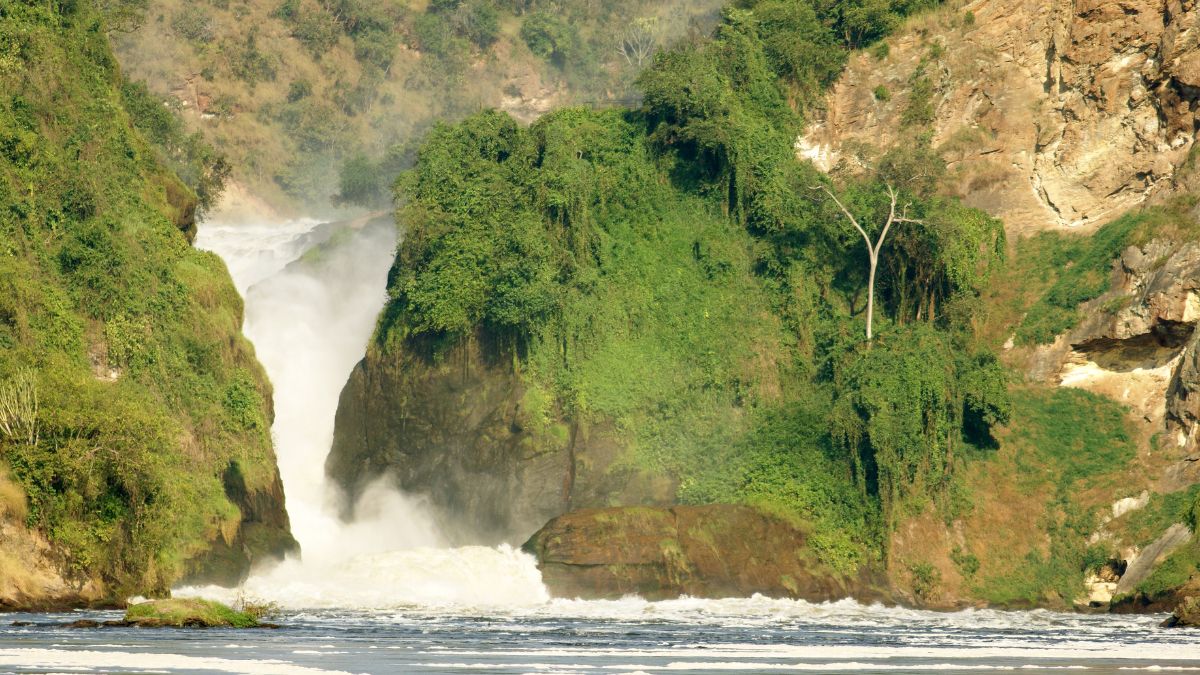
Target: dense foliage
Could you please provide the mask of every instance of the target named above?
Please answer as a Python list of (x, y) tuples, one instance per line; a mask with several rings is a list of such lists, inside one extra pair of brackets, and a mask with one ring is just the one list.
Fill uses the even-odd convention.
[[(829, 82), (841, 63), (781, 55), (782, 45), (854, 45), (829, 27), (827, 7), (767, 1), (758, 7), (728, 9), (711, 40), (686, 42), (661, 53), (639, 79), (645, 98), (640, 111), (562, 109), (525, 128), (499, 112), (482, 112), (456, 125), (437, 125), (419, 151), (416, 165), (397, 182), (398, 219), (407, 233), (389, 278), (390, 301), (379, 326), (376, 349), (415, 348), (435, 359), (459, 343), (481, 337), (506, 347), (530, 391), (525, 404), (534, 423), (611, 421), (624, 431), (631, 464), (678, 480), (680, 500), (753, 502), (806, 523), (822, 560), (843, 574), (876, 557), (892, 514), (906, 502), (947, 501), (960, 446), (992, 444), (989, 430), (1009, 416), (1004, 372), (993, 355), (975, 346), (968, 325), (976, 299), (1004, 248), (1000, 223), (935, 192), (942, 165), (923, 139), (878, 157), (871, 173), (835, 183), (793, 156), (792, 141), (803, 123), (791, 94)], [(883, 224), (890, 187), (913, 222), (899, 228), (886, 249), (880, 296), (886, 329), (868, 344), (861, 337), (865, 256), (862, 241), (819, 185), (825, 185), (873, 233)]]
[[(216, 164), (194, 137), (185, 137), (136, 86), (123, 85), (114, 63), (100, 17), (87, 2), (7, 2), (0, 6), (0, 313), (0, 401), (26, 401), (3, 415), (25, 433), (0, 432), (0, 457), (27, 497), (26, 523), (47, 535), (70, 573), (99, 582), (117, 597), (167, 589), (185, 570), (187, 561), (218, 538), (236, 533), (243, 514), (226, 495), (221, 476), (232, 467), (240, 472), (250, 490), (268, 487), (276, 480), (269, 435), (270, 389), (248, 343), (240, 337), (241, 303), (219, 258), (190, 248), (185, 232), (192, 227), (198, 196), (162, 164), (195, 168), (194, 187), (211, 198)], [(151, 147), (137, 128), (152, 137), (162, 150)]]

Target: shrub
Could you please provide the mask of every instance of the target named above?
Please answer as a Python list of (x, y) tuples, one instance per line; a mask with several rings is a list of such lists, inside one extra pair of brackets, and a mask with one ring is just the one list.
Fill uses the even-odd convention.
[(171, 26), (175, 34), (189, 41), (204, 44), (211, 43), (216, 37), (216, 21), (201, 4), (186, 4), (172, 19)]
[(318, 8), (312, 11), (305, 12), (293, 20), (292, 35), (300, 41), (317, 60), (337, 43), (341, 31), (336, 20), (329, 12), (322, 8)]
[(520, 36), (533, 54), (543, 59), (548, 60), (561, 67), (574, 55), (577, 49), (578, 36), (574, 27), (563, 21), (554, 14), (547, 12), (534, 12), (527, 16), (521, 27)]

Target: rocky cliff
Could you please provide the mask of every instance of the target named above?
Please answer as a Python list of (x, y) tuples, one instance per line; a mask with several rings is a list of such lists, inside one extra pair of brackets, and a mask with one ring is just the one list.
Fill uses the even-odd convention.
[(559, 419), (541, 429), (530, 416), (528, 391), (513, 366), (512, 355), (481, 334), (436, 357), (421, 348), (386, 350), (376, 346), (354, 370), (339, 400), (334, 444), (325, 469), (353, 498), (372, 482), (382, 478), (407, 491), (428, 497), (444, 529), (455, 541), (519, 543), (553, 517), (572, 509), (620, 504), (659, 504), (671, 502), (675, 486), (668, 481), (650, 479), (633, 469), (612, 466), (622, 456), (623, 441), (609, 426), (586, 427)]
[(0, 403), (0, 606), (10, 608), (119, 603), (131, 595), (164, 593), (183, 577), (236, 583), (253, 563), (294, 549), (270, 437), (271, 387), (242, 334), (242, 304), (220, 259), (190, 247), (197, 199), (139, 132), (120, 92), (123, 81), (109, 47), (102, 16), (90, 2), (41, 4), (8, 3), (0, 11), (0, 35), (16, 36), (0, 54)]
[(914, 21), (888, 43), (890, 49), (856, 54), (828, 97), (825, 108), (796, 145), (799, 153), (827, 169), (853, 157), (859, 143), (888, 146), (913, 127), (932, 134), (933, 144), (948, 158), (955, 188), (967, 201), (1003, 219), (1011, 233), (1050, 229), (1095, 228), (1170, 186), (1177, 167), (1185, 161), (1196, 137), (1200, 97), (1200, 9), (1190, 0), (982, 0), (949, 7)]

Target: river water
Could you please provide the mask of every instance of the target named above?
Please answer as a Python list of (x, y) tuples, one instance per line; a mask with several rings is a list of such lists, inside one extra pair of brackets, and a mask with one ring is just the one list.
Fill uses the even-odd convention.
[(196, 245), (223, 256), (246, 303), (245, 331), (276, 388), (274, 437), (292, 525), (304, 555), (252, 575), (242, 588), (179, 588), (175, 595), (276, 603), (280, 629), (239, 631), (223, 630), (68, 629), (61, 625), (80, 618), (115, 619), (120, 613), (93, 612), (5, 617), (34, 625), (0, 625), (0, 673), (224, 673), (287, 674), (436, 672), (444, 673), (869, 672), (970, 672), (1023, 669), (1109, 673), (1200, 670), (1200, 631), (1169, 631), (1156, 626), (1164, 618), (978, 610), (946, 614), (862, 605), (849, 601), (821, 604), (763, 598), (648, 602), (635, 598), (606, 602), (551, 599), (531, 557), (509, 547), (446, 547), (419, 497), (401, 494), (384, 481), (367, 490), (356, 506), (357, 522), (346, 524), (336, 518), (341, 497), (325, 479), (323, 465), (332, 440), (334, 415), (341, 387), (365, 349), (382, 303), (396, 235), (387, 224), (337, 230), (308, 219), (284, 222), (220, 222), (202, 225)]

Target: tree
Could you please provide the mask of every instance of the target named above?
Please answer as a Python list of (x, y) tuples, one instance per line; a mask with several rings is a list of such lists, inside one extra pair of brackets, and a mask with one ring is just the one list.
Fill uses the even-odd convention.
[(135, 31), (143, 25), (150, 0), (100, 0), (95, 4), (104, 17), (106, 28), (109, 32), (119, 32), (130, 33)]
[(654, 53), (658, 46), (658, 31), (656, 18), (641, 18), (634, 21), (620, 36), (617, 50), (629, 66), (641, 70), (646, 62)]
[(868, 342), (874, 336), (872, 331), (876, 275), (880, 251), (893, 224), (900, 223), (924, 224), (921, 220), (909, 218), (907, 214), (911, 204), (905, 204), (900, 214), (896, 212), (898, 194), (891, 184), (885, 184), (890, 202), (888, 216), (876, 241), (873, 243), (869, 235), (850, 211), (826, 185), (813, 187), (817, 189), (824, 190), (835, 203), (863, 238), (867, 246), (869, 261), (867, 318), (866, 323), (866, 335)]

